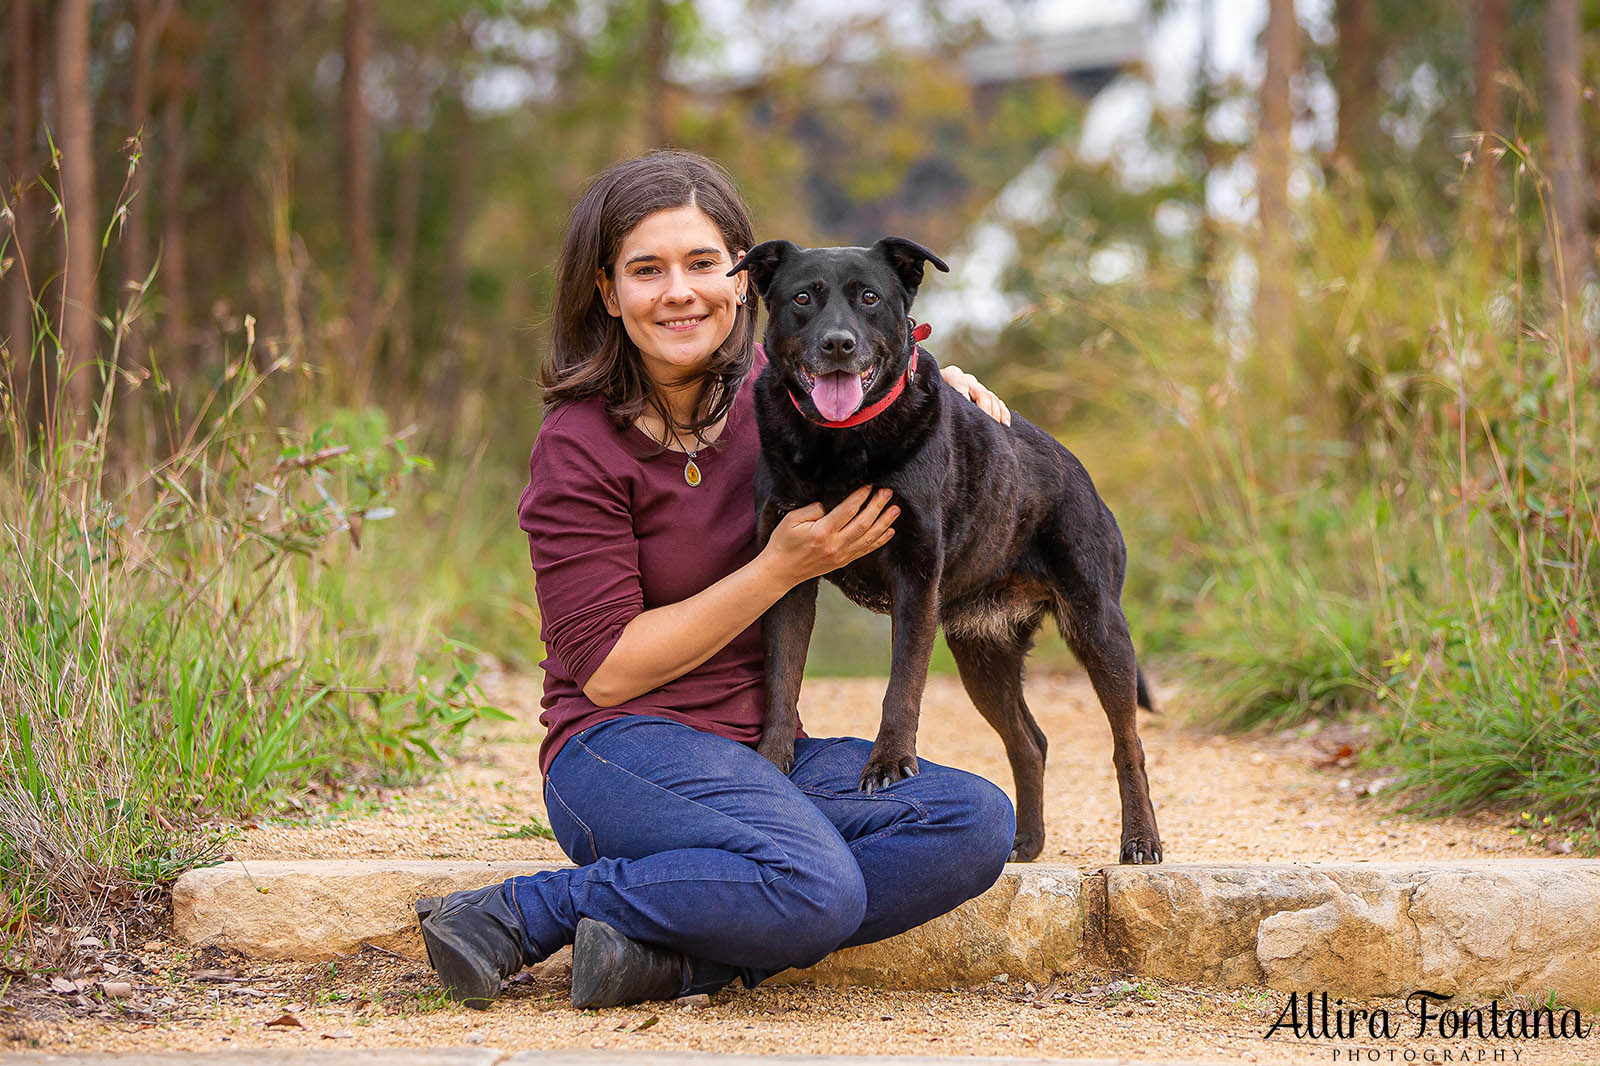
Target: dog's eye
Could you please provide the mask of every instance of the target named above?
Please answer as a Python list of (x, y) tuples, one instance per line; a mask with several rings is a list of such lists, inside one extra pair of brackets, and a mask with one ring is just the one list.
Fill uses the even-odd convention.
[(879, 300), (878, 294), (871, 290), (863, 290), (860, 299), (863, 304), (869, 306), (876, 304)]
[(794, 303), (801, 305), (807, 305), (812, 301), (809, 292), (801, 291), (794, 296)]

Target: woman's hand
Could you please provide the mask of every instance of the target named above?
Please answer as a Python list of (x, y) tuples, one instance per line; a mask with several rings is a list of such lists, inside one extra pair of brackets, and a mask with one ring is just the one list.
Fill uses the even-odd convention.
[(886, 544), (894, 534), (892, 524), (900, 513), (899, 506), (888, 505), (893, 492), (885, 487), (874, 492), (870, 486), (863, 486), (853, 492), (831, 511), (825, 511), (821, 503), (813, 503), (786, 514), (773, 532), (762, 554), (767, 556), (787, 588), (835, 570)]
[(941, 367), (941, 375), (944, 381), (967, 398), (978, 405), (984, 412), (1007, 426), (1011, 425), (1011, 416), (1008, 408), (996, 395), (985, 387), (972, 375), (965, 372), (955, 365)]

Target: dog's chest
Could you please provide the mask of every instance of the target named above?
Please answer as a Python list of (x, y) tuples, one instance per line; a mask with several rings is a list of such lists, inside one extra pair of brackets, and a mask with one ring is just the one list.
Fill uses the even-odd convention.
[(858, 561), (831, 573), (827, 577), (846, 597), (859, 606), (878, 613), (890, 613), (893, 601), (877, 564)]

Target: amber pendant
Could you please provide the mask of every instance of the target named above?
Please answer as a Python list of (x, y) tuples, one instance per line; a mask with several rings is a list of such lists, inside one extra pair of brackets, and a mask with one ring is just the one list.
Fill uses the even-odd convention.
[(702, 481), (702, 473), (692, 457), (686, 463), (683, 474), (685, 482), (691, 487), (697, 487)]

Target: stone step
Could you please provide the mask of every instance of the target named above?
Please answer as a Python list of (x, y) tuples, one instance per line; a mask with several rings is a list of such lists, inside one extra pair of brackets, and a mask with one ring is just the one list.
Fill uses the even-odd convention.
[[(1082, 875), (1075, 867), (1011, 863), (993, 889), (943, 917), (886, 942), (838, 951), (814, 968), (782, 974), (777, 980), (908, 988), (939, 988), (983, 982), (1002, 974), (1035, 982), (1083, 964), (1192, 984), (1360, 995), (1406, 995), (1418, 989), (1483, 997), (1519, 993), (1593, 1009), (1600, 1001), (1600, 861), (1551, 859), (1404, 864), (1397, 863), (1116, 866)], [(357, 951), (364, 942), (417, 959), (424, 958), (411, 904), (418, 899), (555, 867), (547, 863), (305, 861), (234, 863), (185, 873), (174, 888), (175, 932), (190, 943), (216, 945), (253, 957), (318, 961)]]
[[(190, 871), (178, 878), (173, 894), (175, 932), (181, 938), (195, 945), (214, 945), (255, 958), (324, 961), (355, 952), (365, 943), (419, 960), (426, 958), (413, 910), (413, 901), (562, 866), (554, 863), (317, 860), (234, 863)], [(991, 890), (942, 917), (891, 940), (838, 951), (810, 970), (784, 972), (775, 981), (905, 988), (937, 988), (978, 983), (1004, 973), (1037, 978), (1075, 965), (1082, 947), (1081, 874), (1072, 867), (1010, 864)]]

